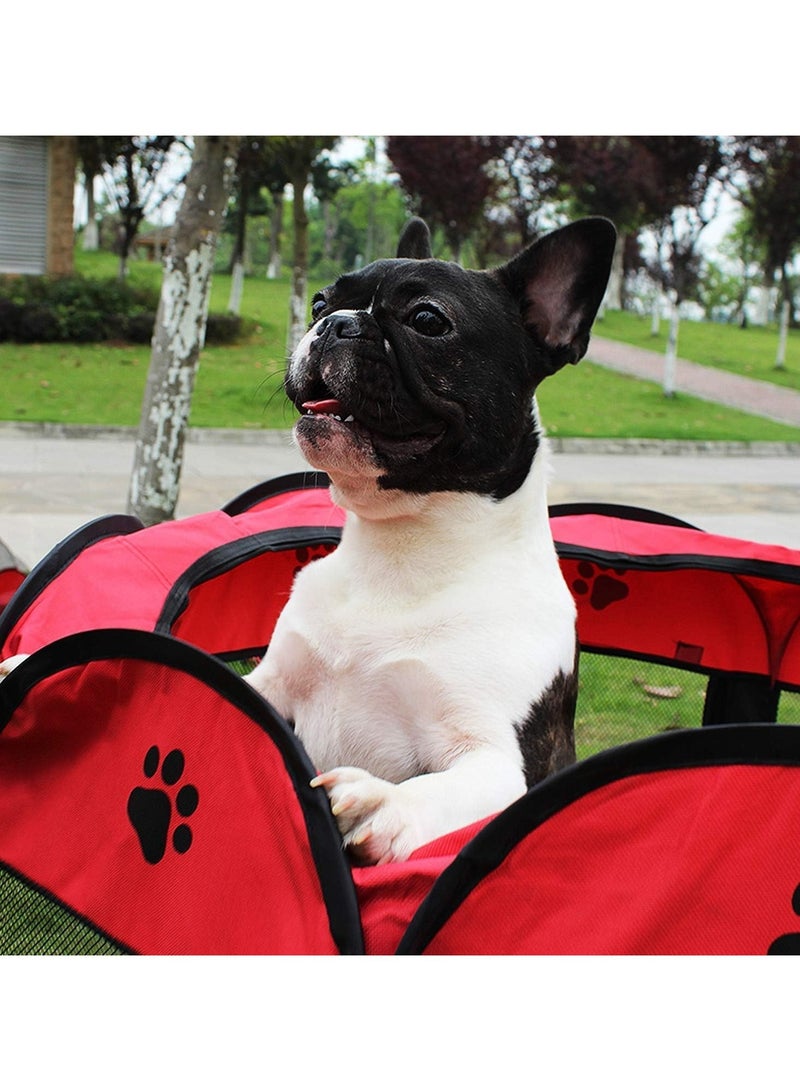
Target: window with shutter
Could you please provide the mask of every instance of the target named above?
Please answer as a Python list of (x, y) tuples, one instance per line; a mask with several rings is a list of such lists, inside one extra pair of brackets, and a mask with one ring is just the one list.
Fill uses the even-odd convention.
[(47, 137), (0, 136), (0, 273), (43, 274), (46, 269), (48, 157)]

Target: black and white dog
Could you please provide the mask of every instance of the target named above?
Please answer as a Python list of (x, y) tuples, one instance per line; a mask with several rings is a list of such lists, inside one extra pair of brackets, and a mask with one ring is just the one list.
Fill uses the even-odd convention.
[(541, 778), (574, 760), (573, 719), (577, 688), (576, 609), (561, 574), (549, 527), (546, 493), (549, 463), (533, 394), (541, 380), (585, 355), (591, 327), (607, 283), (616, 236), (609, 221), (590, 217), (548, 234), (499, 269), (475, 272), (431, 258), (429, 229), (413, 219), (402, 233), (397, 256), (344, 275), (312, 299), (312, 325), (291, 358), (285, 388), (301, 415), (294, 436), (308, 462), (331, 478), (333, 499), (348, 512), (339, 549), (300, 571), (263, 662), (248, 679), (294, 726), (320, 775), (311, 783), (326, 790), (346, 845), (362, 864), (404, 859), (419, 845), (506, 807)]

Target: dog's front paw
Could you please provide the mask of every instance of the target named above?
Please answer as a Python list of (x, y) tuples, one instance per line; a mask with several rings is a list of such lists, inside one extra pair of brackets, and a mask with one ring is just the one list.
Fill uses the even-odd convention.
[(331, 809), (343, 838), (344, 846), (360, 864), (378, 864), (406, 859), (415, 846), (408, 821), (404, 816), (397, 785), (374, 776), (359, 768), (339, 767), (314, 777), (311, 787), (325, 787), (330, 801)]
[(25, 660), (30, 656), (24, 654), (20, 654), (9, 658), (0, 662), (0, 681), (1, 681)]

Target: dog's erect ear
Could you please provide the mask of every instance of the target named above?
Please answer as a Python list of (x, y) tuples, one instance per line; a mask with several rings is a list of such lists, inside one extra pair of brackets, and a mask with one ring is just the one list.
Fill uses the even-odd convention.
[(546, 351), (547, 364), (537, 379), (553, 373), (567, 363), (576, 363), (586, 353), (591, 327), (608, 283), (617, 232), (610, 220), (594, 217), (580, 220), (542, 237), (496, 272), (518, 301), (524, 323), (532, 335)]
[(427, 259), (432, 257), (431, 240), (430, 234), (427, 224), (422, 219), (415, 217), (408, 222), (402, 232), (399, 240), (397, 254), (397, 258)]

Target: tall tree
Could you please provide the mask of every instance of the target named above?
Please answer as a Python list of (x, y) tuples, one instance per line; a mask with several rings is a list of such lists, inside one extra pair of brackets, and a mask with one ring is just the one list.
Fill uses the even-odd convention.
[(663, 387), (665, 396), (675, 395), (675, 375), (681, 302), (693, 297), (702, 270), (701, 235), (717, 212), (723, 176), (728, 162), (719, 138), (699, 136), (658, 136), (640, 138), (654, 155), (654, 208), (660, 207), (660, 214), (652, 222), (654, 246), (645, 263), (646, 270), (670, 299), (671, 309), (670, 329), (666, 349)]
[(122, 150), (122, 139), (102, 136), (80, 136), (78, 140), (78, 156), (86, 193), (87, 205), (87, 220), (83, 238), (83, 249), (91, 251), (99, 249), (99, 227), (96, 216), (94, 188), (95, 180), (102, 177), (106, 164), (112, 164)]
[(147, 525), (174, 518), (179, 494), (185, 435), (199, 358), (204, 341), (214, 257), (229, 189), (232, 160), (238, 137), (196, 137), (185, 193), (165, 257), (162, 286), (152, 343), (152, 351), (129, 489), (128, 512), (137, 516)]
[(629, 242), (637, 237), (640, 228), (664, 214), (659, 184), (658, 161), (648, 143), (648, 139), (635, 136), (556, 136), (546, 138), (545, 142), (553, 161), (553, 174), (569, 194), (578, 213), (606, 216), (614, 222), (618, 232), (616, 249), (605, 304), (611, 309), (624, 309), (625, 256), (635, 252)]
[(540, 218), (542, 206), (555, 196), (560, 181), (555, 169), (551, 150), (542, 136), (516, 136), (509, 139), (502, 151), (497, 171), (498, 185), (497, 197), (504, 211), (515, 223), (519, 236), (516, 248), (525, 248), (542, 229)]
[(333, 148), (339, 137), (334, 136), (276, 136), (269, 139), (277, 159), (292, 187), (293, 195), (293, 236), (294, 248), (289, 310), (289, 325), (287, 343), (287, 350), (290, 355), (303, 336), (307, 323), (308, 237), (308, 216), (305, 200), (305, 190), (310, 180), (313, 163), (324, 150)]
[(511, 138), (496, 136), (392, 136), (388, 138), (387, 153), (415, 207), (414, 211), (434, 225), (442, 229), (454, 260), (458, 261), (463, 242), (479, 224), (494, 184), (488, 164), (502, 156)]
[(800, 136), (739, 136), (732, 141), (733, 172), (730, 185), (746, 211), (746, 220), (749, 236), (763, 250), (765, 282), (770, 289), (779, 277), (782, 300), (778, 351), (775, 366), (783, 369), (786, 329), (793, 309), (793, 285), (790, 273), (790, 265), (800, 245)]
[(263, 214), (268, 211), (268, 203), (264, 197), (264, 189), (269, 187), (274, 177), (274, 155), (271, 150), (266, 136), (244, 136), (239, 143), (232, 185), (232, 196), (228, 211), (229, 217), (233, 222), (233, 244), (230, 265), (232, 279), (228, 310), (233, 313), (239, 314), (247, 256), (247, 228), (249, 216)]
[(139, 228), (146, 215), (153, 212), (173, 194), (185, 178), (170, 176), (171, 154), (175, 142), (184, 142), (173, 136), (101, 137), (105, 168), (103, 175), (112, 204), (116, 205), (120, 219), (116, 249), (120, 258), (119, 279), (126, 277), (128, 257)]
[(356, 169), (353, 163), (345, 162), (335, 165), (328, 155), (323, 152), (312, 165), (311, 178), (312, 189), (321, 209), (323, 230), (322, 235), (321, 261), (328, 261), (331, 256), (336, 231), (335, 206), (336, 198), (342, 189), (354, 183), (356, 176)]

